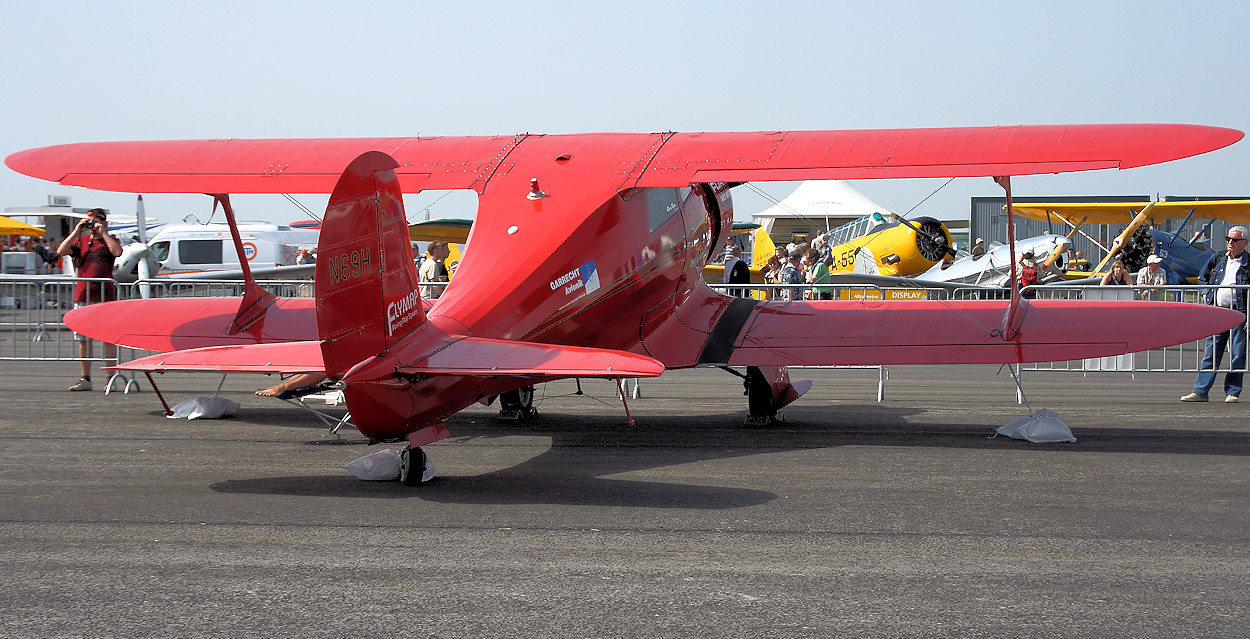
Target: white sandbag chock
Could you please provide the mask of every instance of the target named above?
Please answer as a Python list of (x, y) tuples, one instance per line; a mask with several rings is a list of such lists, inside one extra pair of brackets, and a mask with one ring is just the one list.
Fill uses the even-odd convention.
[(224, 373), (220, 382), (213, 396), (209, 397), (199, 396), (190, 398), (178, 403), (166, 413), (167, 418), (192, 420), (198, 418), (213, 419), (234, 415), (240, 407), (240, 403), (218, 396), (226, 378)]
[(1059, 417), (1055, 411), (1048, 409), (1042, 409), (1030, 414), (1017, 418), (998, 428), (996, 432), (1013, 438), (1026, 440), (1035, 443), (1077, 442), (1070, 429)]
[(997, 429), (995, 433), (1036, 443), (1077, 442), (1070, 429), (1059, 417), (1056, 411), (1048, 409), (1032, 410), (1025, 395), (1017, 371), (1010, 365), (1005, 365), (1017, 387), (1018, 397), (1030, 412), (1028, 415), (1014, 419)]
[(360, 479), (370, 481), (394, 481), (400, 479), (400, 455), (396, 450), (385, 448), (352, 461), (342, 467)]
[(198, 396), (190, 398), (178, 403), (173, 407), (167, 417), (173, 419), (215, 419), (234, 415), (240, 407), (240, 403), (215, 395), (211, 397)]

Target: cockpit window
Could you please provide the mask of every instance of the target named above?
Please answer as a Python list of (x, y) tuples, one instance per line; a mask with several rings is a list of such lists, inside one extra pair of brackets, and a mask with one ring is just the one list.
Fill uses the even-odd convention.
[(653, 232), (680, 210), (680, 202), (678, 188), (648, 188), (647, 193), (647, 200), (649, 224), (649, 231)]

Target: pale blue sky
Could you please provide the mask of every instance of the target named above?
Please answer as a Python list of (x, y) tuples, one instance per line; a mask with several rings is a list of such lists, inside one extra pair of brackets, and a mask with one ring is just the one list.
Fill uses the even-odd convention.
[[(1240, 1), (1177, 2), (864, 2), (842, 7), (838, 2), (388, 2), (88, 2), (0, 1), (0, 156), (37, 146), (83, 141), (220, 137), (304, 137), (553, 133), (597, 131), (727, 131), (1126, 122), (1184, 122), (1250, 130), (1250, 5)], [(1014, 182), (1017, 195), (1122, 194), (1250, 195), (1250, 141), (1205, 156), (1145, 169), (1020, 178)], [(0, 168), (0, 207), (43, 205), (47, 194), (70, 194), (76, 206), (106, 206), (117, 212), (133, 212), (134, 195), (83, 191), (28, 178)], [(989, 179), (962, 179), (950, 185), (914, 212), (944, 218), (967, 217), (968, 196), (1001, 194)], [(910, 209), (943, 181), (857, 181), (856, 186), (879, 203), (900, 213)], [(241, 217), (285, 222), (306, 216), (277, 195), (240, 199)], [(169, 220), (210, 210), (204, 196), (148, 195), (148, 213)], [(434, 217), (469, 216), (474, 198), (454, 195), (433, 206)], [(740, 220), (769, 203), (740, 188), (735, 193)], [(410, 217), (443, 194), (409, 195)], [(324, 206), (324, 197), (300, 196), (312, 208)], [(765, 186), (780, 197), (794, 185)]]

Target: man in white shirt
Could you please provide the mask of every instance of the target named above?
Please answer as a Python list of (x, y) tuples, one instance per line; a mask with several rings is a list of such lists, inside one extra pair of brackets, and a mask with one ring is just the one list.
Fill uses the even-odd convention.
[[(1161, 265), (1162, 260), (1159, 256), (1151, 254), (1147, 259), (1147, 265), (1140, 270), (1136, 276), (1135, 283), (1140, 286), (1164, 286), (1168, 283), (1167, 272)], [(1157, 301), (1161, 299), (1161, 291), (1157, 289), (1146, 289), (1141, 291), (1141, 299), (1146, 300)]]
[(426, 284), (430, 283), (449, 282), (449, 276), (445, 262), (450, 253), (446, 242), (434, 241), (429, 244), (427, 251), (429, 258), (423, 261), (418, 273), (421, 296), (426, 299), (436, 299), (440, 297), (445, 287)]
[[(1182, 402), (1206, 402), (1227, 345), (1231, 356), (1230, 371), (1225, 374), (1225, 403), (1238, 403), (1246, 365), (1246, 323), (1242, 322), (1228, 331), (1207, 338), (1204, 356), (1192, 393), (1181, 397)], [(1198, 280), (1200, 284), (1231, 286), (1250, 284), (1250, 254), (1245, 251), (1250, 238), (1250, 232), (1244, 226), (1233, 226), (1225, 239), (1227, 250), (1217, 254), (1203, 268)], [(1219, 288), (1207, 291), (1207, 303), (1228, 308), (1245, 313), (1247, 308), (1247, 289)]]

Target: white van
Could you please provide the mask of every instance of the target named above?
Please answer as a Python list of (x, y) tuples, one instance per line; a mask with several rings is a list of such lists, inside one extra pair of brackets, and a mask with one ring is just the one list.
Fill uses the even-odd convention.
[[(241, 268), (232, 238), (227, 224), (181, 224), (164, 226), (149, 242), (150, 258), (160, 265), (156, 276), (171, 277), (213, 271), (234, 271)], [(299, 249), (315, 250), (320, 230), (314, 229), (297, 229), (284, 225), (260, 222), (246, 222), (238, 224), (245, 256), (252, 269), (259, 269), (295, 265)], [(125, 255), (119, 261), (114, 277), (123, 277), (135, 267)]]

